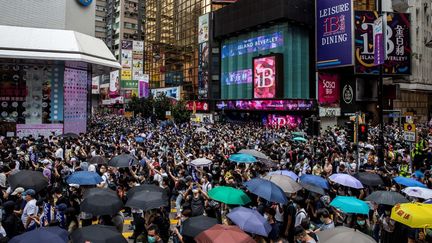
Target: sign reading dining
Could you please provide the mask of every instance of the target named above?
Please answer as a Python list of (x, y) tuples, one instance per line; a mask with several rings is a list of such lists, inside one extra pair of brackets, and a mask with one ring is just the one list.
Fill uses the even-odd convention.
[(352, 0), (321, 0), (316, 2), (316, 22), (317, 68), (330, 68), (351, 65), (353, 64), (352, 37)]

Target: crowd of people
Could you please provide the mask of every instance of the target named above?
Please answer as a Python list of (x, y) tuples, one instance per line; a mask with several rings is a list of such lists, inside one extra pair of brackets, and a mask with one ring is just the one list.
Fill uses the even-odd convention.
[[(90, 121), (87, 133), (74, 137), (51, 136), (47, 137), (0, 137), (0, 198), (2, 210), (0, 233), (4, 242), (22, 233), (42, 227), (57, 225), (71, 232), (91, 224), (96, 218), (99, 224), (116, 226), (119, 232), (123, 232), (124, 217), (133, 217), (133, 235), (129, 238), (135, 242), (193, 242), (193, 238), (184, 235), (182, 223), (187, 219), (203, 215), (217, 219), (220, 224), (234, 225), (227, 215), (238, 205), (226, 205), (209, 197), (208, 192), (219, 186), (226, 186), (244, 190), (252, 202), (242, 206), (256, 210), (271, 224), (271, 232), (266, 236), (248, 233), (256, 242), (319, 242), (318, 232), (330, 230), (338, 226), (354, 228), (372, 237), (378, 242), (432, 242), (432, 232), (428, 229), (414, 229), (390, 219), (392, 206), (370, 203), (370, 214), (347, 214), (329, 204), (338, 195), (355, 197), (363, 200), (374, 191), (381, 190), (401, 192), (403, 187), (392, 179), (397, 176), (410, 177), (432, 189), (431, 167), (432, 163), (432, 143), (429, 139), (426, 127), (419, 134), (419, 141), (412, 146), (403, 142), (402, 130), (396, 126), (387, 125), (385, 133), (384, 161), (378, 158), (379, 146), (378, 129), (370, 127), (368, 141), (361, 142), (356, 146), (348, 140), (344, 127), (334, 127), (322, 130), (320, 136), (304, 136), (304, 141), (293, 141), (293, 131), (285, 128), (273, 128), (251, 123), (176, 124), (140, 118), (127, 118), (109, 115), (95, 115)], [(77, 171), (92, 171), (98, 173), (103, 181), (93, 187), (110, 188), (125, 202), (130, 189), (142, 184), (154, 184), (165, 190), (168, 196), (167, 206), (146, 211), (126, 207), (114, 215), (95, 216), (81, 211), (80, 206), (84, 193), (90, 186), (80, 186), (66, 183), (68, 176)], [(284, 204), (267, 201), (251, 193), (244, 187), (244, 183), (254, 178), (262, 178), (272, 171), (289, 170), (299, 177), (306, 174), (316, 175), (328, 180), (330, 186), (322, 193), (313, 192), (304, 188), (294, 193), (287, 194), (288, 203)], [(379, 174), (384, 184), (357, 189), (339, 185), (327, 179), (333, 174), (339, 173), (353, 175), (359, 171)], [(7, 178), (21, 170), (41, 171), (48, 181), (48, 186), (39, 191), (20, 187), (11, 189)], [(99, 156), (109, 159), (121, 154), (131, 154), (140, 162), (125, 168), (118, 168), (102, 164), (93, 164), (89, 162), (92, 157)], [(248, 164), (231, 162), (228, 157), (242, 149), (251, 149), (259, 151), (268, 156), (269, 160)], [(191, 161), (198, 158), (206, 158), (212, 161), (211, 165), (200, 167), (192, 166)], [(424, 202), (424, 199), (405, 196), (410, 201)], [(170, 217), (178, 219), (177, 225), (170, 225)]]

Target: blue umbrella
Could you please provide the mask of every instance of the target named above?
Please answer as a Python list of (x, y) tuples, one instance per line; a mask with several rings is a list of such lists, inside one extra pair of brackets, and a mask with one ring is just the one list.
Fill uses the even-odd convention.
[(414, 174), (416, 178), (420, 178), (420, 179), (424, 177), (424, 173), (419, 170), (416, 170), (414, 173)]
[(260, 213), (255, 210), (243, 207), (237, 207), (232, 210), (227, 216), (230, 220), (236, 224), (239, 228), (246, 232), (247, 232), (267, 237), (272, 228), (270, 224), (267, 221)]
[(294, 172), (287, 170), (276, 170), (278, 171), (274, 171), (267, 173), (270, 175), (284, 175), (289, 177), (295, 181), (299, 178)]
[(100, 183), (103, 181), (101, 177), (97, 173), (89, 171), (79, 171), (71, 174), (66, 180), (68, 184), (87, 185), (95, 185)]
[(430, 199), (423, 202), (426, 204), (432, 204), (432, 199)]
[(320, 187), (324, 189), (329, 189), (329, 185), (327, 181), (323, 178), (319, 176), (307, 174), (305, 174), (301, 176), (300, 179), (301, 182), (307, 184), (311, 184)]
[(229, 157), (229, 159), (231, 162), (240, 163), (253, 163), (257, 162), (257, 160), (254, 156), (247, 154), (237, 153), (239, 154), (234, 154)]
[(400, 176), (398, 176), (392, 179), (398, 184), (403, 185), (409, 187), (419, 187), (428, 188), (425, 185), (418, 181), (414, 179)]
[(275, 202), (285, 204), (288, 202), (287, 198), (285, 194), (281, 188), (271, 181), (259, 178), (255, 178), (244, 183), (245, 187), (252, 193), (270, 202)]
[(367, 214), (365, 215), (369, 214), (370, 209), (367, 203), (354, 197), (344, 196), (337, 196), (329, 205), (341, 210), (343, 213)]
[(135, 137), (135, 141), (138, 143), (143, 143), (144, 142), (144, 138), (142, 137)]
[(64, 243), (68, 242), (68, 232), (65, 230), (61, 228), (56, 226), (57, 227), (43, 227), (30, 231), (24, 233), (20, 235), (18, 235), (12, 238), (9, 242), (12, 243), (17, 243), (38, 242), (56, 242), (60, 243), (64, 242)]

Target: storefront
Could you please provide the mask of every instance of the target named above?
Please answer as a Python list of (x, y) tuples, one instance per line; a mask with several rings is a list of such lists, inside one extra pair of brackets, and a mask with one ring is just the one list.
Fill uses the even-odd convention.
[(114, 57), (102, 41), (93, 37), (72, 31), (49, 29), (6, 26), (0, 26), (0, 55), (0, 119), (1, 135), (20, 136), (58, 135), (64, 133), (85, 133), (88, 119), (91, 114), (91, 104), (92, 76), (97, 74), (108, 73), (111, 69), (120, 67)]

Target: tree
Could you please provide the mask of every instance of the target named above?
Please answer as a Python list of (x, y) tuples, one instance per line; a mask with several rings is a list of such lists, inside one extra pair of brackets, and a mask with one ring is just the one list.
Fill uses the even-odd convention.
[(165, 120), (166, 112), (171, 110), (172, 104), (171, 100), (164, 94), (160, 94), (154, 98), (154, 104), (153, 104), (155, 115), (158, 120)]
[(171, 112), (175, 122), (178, 123), (184, 123), (189, 121), (190, 119), (191, 113), (190, 111), (186, 109), (186, 102), (182, 100), (178, 102), (172, 107)]
[(139, 98), (135, 96), (132, 96), (131, 100), (127, 103), (127, 110), (129, 111), (133, 111), (135, 115), (141, 114), (140, 115), (140, 116), (145, 117), (147, 117), (146, 118), (151, 116), (153, 112), (153, 99), (152, 97), (144, 98)]

